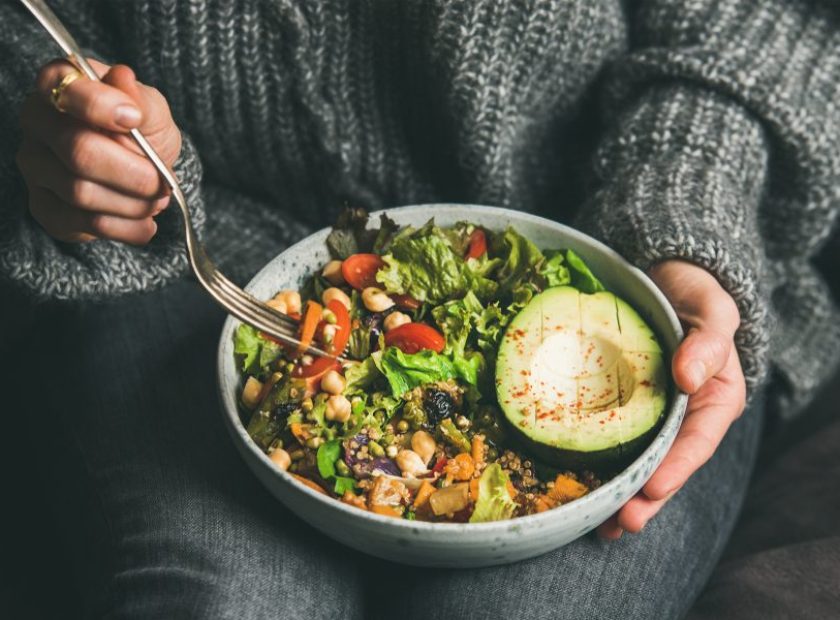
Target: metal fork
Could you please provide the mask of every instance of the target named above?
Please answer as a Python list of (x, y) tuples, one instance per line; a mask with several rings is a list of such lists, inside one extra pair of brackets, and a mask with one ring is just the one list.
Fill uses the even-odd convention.
[[(200, 283), (215, 300), (232, 315), (271, 336), (300, 350), (300, 341), (296, 338), (298, 323), (288, 316), (275, 310), (234, 284), (219, 271), (207, 255), (203, 246), (198, 240), (185, 199), (178, 182), (146, 139), (137, 129), (131, 129), (130, 134), (145, 154), (149, 158), (169, 187), (182, 213), (185, 225), (186, 249), (191, 268)], [(100, 81), (99, 77), (86, 59), (78, 45), (59, 19), (43, 0), (21, 0), (60, 47), (69, 61), (91, 80)], [(313, 355), (340, 358), (313, 346), (307, 346), (304, 351)]]

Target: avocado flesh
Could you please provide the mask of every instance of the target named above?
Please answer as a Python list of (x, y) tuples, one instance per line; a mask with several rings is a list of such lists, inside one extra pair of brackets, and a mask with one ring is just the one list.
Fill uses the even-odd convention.
[(534, 455), (557, 466), (580, 467), (601, 470), (622, 466), (637, 456), (655, 431), (665, 409), (667, 380), (662, 352), (652, 331), (631, 307), (611, 293), (582, 294), (572, 287), (554, 287), (536, 296), (511, 322), (500, 346), (496, 371), (497, 395), (507, 421)]

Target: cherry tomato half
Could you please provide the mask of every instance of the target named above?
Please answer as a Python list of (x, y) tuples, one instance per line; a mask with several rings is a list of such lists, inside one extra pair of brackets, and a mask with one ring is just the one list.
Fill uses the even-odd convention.
[(482, 229), (477, 228), (470, 234), (469, 244), (466, 256), (466, 258), (478, 258), (487, 252), (486, 235)]
[(442, 334), (433, 328), (423, 323), (408, 323), (388, 331), (385, 335), (385, 346), (394, 346), (406, 353), (415, 353), (421, 350), (429, 349), (439, 353), (445, 348), (445, 340)]
[(358, 290), (374, 286), (379, 286), (376, 280), (376, 274), (379, 269), (385, 266), (385, 262), (377, 254), (359, 253), (350, 256), (342, 262), (342, 275), (344, 279), (349, 285)]

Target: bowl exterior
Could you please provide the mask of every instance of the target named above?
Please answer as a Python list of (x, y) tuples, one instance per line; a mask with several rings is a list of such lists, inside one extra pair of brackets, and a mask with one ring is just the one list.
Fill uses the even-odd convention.
[[(361, 511), (314, 492), (295, 481), (290, 475), (277, 469), (249, 436), (239, 417), (236, 400), (240, 378), (233, 355), (233, 332), (239, 322), (229, 316), (223, 327), (218, 352), (219, 392), (225, 423), (240, 454), (268, 490), (293, 512), (326, 535), (363, 552), (395, 562), (424, 566), (475, 567), (503, 564), (533, 557), (560, 547), (584, 535), (606, 519), (636, 493), (653, 472), (671, 446), (684, 414), (687, 396), (678, 392), (671, 394), (664, 422), (646, 451), (623, 472), (588, 495), (565, 506), (539, 514), (501, 522), (478, 524), (437, 524), (399, 520)], [(655, 285), (641, 272), (604, 245), (571, 228), (543, 218), (507, 209), (470, 205), (436, 204), (387, 209), (386, 213), (399, 224), (420, 226), (433, 216), (438, 224), (446, 226), (465, 219), (497, 231), (511, 225), (541, 248), (570, 248), (583, 258), (604, 283), (606, 287), (630, 303), (654, 329), (668, 357), (673, 354), (683, 334), (673, 309)], [(281, 288), (298, 288), (311, 273), (329, 260), (325, 229), (309, 236), (275, 258), (252, 279), (246, 290), (265, 299)]]

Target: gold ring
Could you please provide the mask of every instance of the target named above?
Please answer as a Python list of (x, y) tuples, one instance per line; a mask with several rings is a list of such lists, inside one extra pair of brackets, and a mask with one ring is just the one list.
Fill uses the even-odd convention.
[(61, 106), (60, 101), (62, 95), (65, 89), (77, 79), (84, 75), (78, 71), (72, 71), (64, 76), (56, 87), (51, 90), (51, 100), (55, 108), (62, 113), (66, 110)]

